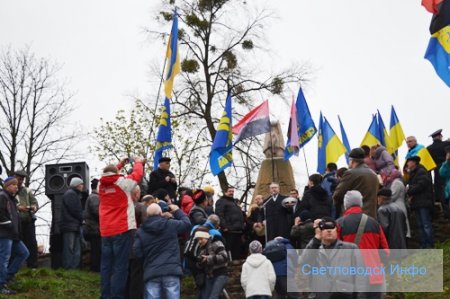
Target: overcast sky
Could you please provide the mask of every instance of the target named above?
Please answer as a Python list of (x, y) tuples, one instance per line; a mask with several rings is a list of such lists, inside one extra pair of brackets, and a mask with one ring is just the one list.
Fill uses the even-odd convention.
[[(307, 1), (303, 0), (285, 0), (281, 1), (265, 1), (277, 16), (266, 29), (266, 43), (258, 46), (271, 48), (272, 66), (288, 66), (293, 62), (309, 62), (315, 70), (313, 80), (303, 90), (316, 123), (321, 109), (339, 136), (337, 113), (342, 118), (352, 147), (358, 146), (369, 126), (372, 113), (379, 109), (388, 127), (390, 117), (390, 105), (394, 105), (406, 135), (415, 135), (420, 143), (427, 145), (432, 141), (427, 135), (442, 127), (445, 138), (450, 136), (449, 113), (450, 90), (439, 78), (429, 62), (423, 58), (429, 39), (428, 28), (431, 16), (420, 4), (420, 0), (380, 0), (376, 1), (346, 0)], [(152, 80), (150, 75), (155, 66), (162, 65), (164, 53), (161, 40), (150, 40), (144, 31), (153, 21), (158, 5), (158, 1), (79, 0), (75, 1), (39, 0), (0, 0), (0, 47), (21, 48), (28, 44), (36, 55), (53, 59), (63, 66), (61, 78), (69, 80), (68, 89), (76, 92), (73, 102), (78, 107), (72, 118), (86, 133), (99, 123), (99, 117), (112, 121), (118, 109), (129, 108), (132, 103), (129, 95), (138, 95), (144, 98), (154, 95), (158, 82)], [(315, 137), (306, 147), (310, 173), (316, 172), (317, 142)], [(298, 176), (297, 183), (305, 174), (304, 157), (291, 160)], [(286, 105), (286, 110), (274, 112), (286, 131), (288, 119), (281, 116), (290, 110)], [(96, 156), (88, 156), (88, 164), (97, 165)], [(157, 31), (169, 31), (169, 27), (152, 28)], [(93, 175), (99, 174), (97, 169), (93, 169)], [(401, 154), (407, 150), (404, 144)], [(264, 101), (259, 98), (256, 103)]]

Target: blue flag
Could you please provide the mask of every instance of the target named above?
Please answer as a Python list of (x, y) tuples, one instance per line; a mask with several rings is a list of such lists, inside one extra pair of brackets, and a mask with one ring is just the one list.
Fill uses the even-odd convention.
[(351, 150), (351, 148), (348, 140), (347, 135), (344, 128), (341, 120), (338, 114), (338, 118), (340, 126), (341, 133), (342, 139), (342, 141), (347, 151), (346, 151), (345, 155), (347, 164), (349, 164), (349, 154)]
[[(296, 102), (296, 109), (298, 132), (298, 149), (301, 149), (304, 145), (310, 141), (312, 137), (316, 134), (317, 130), (313, 120), (310, 113), (306, 100), (304, 96), (301, 88), (300, 87)], [(284, 154), (284, 159), (287, 160), (294, 154), (294, 147), (291, 146), (291, 140), (292, 139), (288, 138)]]
[(378, 121), (376, 115), (372, 115), (372, 121), (367, 132), (364, 137), (361, 143), (361, 146), (366, 145), (370, 147), (377, 144), (381, 144), (381, 139)]
[(231, 165), (233, 161), (232, 156), (232, 111), (231, 94), (229, 93), (226, 100), (224, 111), (220, 120), (211, 149), (210, 158), (210, 166), (212, 174), (216, 176), (218, 174)]
[(168, 98), (165, 98), (164, 104), (162, 108), (160, 119), (159, 127), (156, 139), (156, 144), (154, 158), (154, 169), (158, 169), (159, 160), (162, 156), (163, 151), (167, 149), (172, 148), (171, 122), (170, 112), (170, 103)]

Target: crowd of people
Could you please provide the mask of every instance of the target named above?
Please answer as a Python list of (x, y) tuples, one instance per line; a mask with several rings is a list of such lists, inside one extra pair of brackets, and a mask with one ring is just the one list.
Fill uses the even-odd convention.
[[(62, 200), (60, 229), (63, 241), (63, 268), (68, 269), (80, 269), (82, 242), (88, 242), (90, 246), (90, 270), (101, 273), (101, 298), (180, 298), (182, 277), (191, 276), (195, 282), (198, 298), (212, 299), (226, 293), (229, 264), (242, 264), (241, 284), (247, 298), (271, 298), (273, 293), (279, 298), (303, 298), (303, 292), (288, 292), (288, 282), (295, 272), (296, 259), (288, 254), (288, 249), (304, 249), (301, 260), (315, 259), (320, 265), (320, 255), (311, 255), (306, 249), (338, 249), (343, 248), (380, 249), (380, 256), (362, 261), (366, 264), (379, 263), (390, 254), (390, 249), (406, 249), (410, 238), (418, 238), (421, 248), (434, 248), (432, 223), (434, 206), (440, 202), (446, 217), (450, 217), (448, 205), (450, 198), (450, 141), (443, 141), (441, 130), (432, 134), (433, 142), (428, 148), (437, 166), (433, 177), (421, 164), (420, 156), (408, 154), (404, 169), (397, 167), (393, 156), (382, 146), (354, 148), (349, 154), (349, 167), (340, 168), (334, 163), (328, 163), (325, 174), (311, 174), (302, 195), (293, 187), (288, 196), (280, 193), (280, 184), (275, 182), (270, 183), (268, 199), (255, 193), (253, 203), (244, 208), (234, 196), (235, 188), (227, 185), (219, 199), (214, 200), (215, 190), (209, 185), (196, 189), (178, 186), (175, 175), (170, 171), (170, 158), (164, 157), (159, 160), (159, 167), (151, 172), (146, 191), (141, 189), (145, 159), (134, 158), (132, 171), (124, 176), (119, 173), (128, 161), (124, 159), (117, 164), (106, 166), (100, 179), (92, 179), (91, 184), (92, 191), (83, 207), (81, 199), (84, 181), (74, 177)], [(0, 294), (15, 294), (7, 285), (26, 259), (28, 267), (37, 267), (37, 253), (34, 220), (38, 205), (31, 190), (22, 185), (27, 173), (18, 170), (14, 176), (6, 178), (0, 195)], [(374, 275), (369, 278), (370, 292), (364, 292), (364, 298), (382, 298), (384, 290), (383, 277)], [(333, 298), (333, 294), (343, 294), (338, 283), (327, 283), (322, 292), (310, 292), (310, 298)], [(406, 139), (410, 154), (418, 145), (415, 138), (411, 136)], [(420, 233), (416, 237), (411, 231), (412, 213)], [(341, 283), (356, 285), (360, 283), (354, 280)], [(360, 291), (356, 286), (351, 292), (355, 294)], [(356, 257), (349, 256), (349, 262)]]

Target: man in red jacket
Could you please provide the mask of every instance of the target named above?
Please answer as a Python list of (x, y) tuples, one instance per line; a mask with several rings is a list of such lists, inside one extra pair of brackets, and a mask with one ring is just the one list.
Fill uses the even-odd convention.
[[(359, 191), (355, 190), (351, 190), (346, 192), (343, 203), (345, 210), (343, 217), (337, 219), (338, 227), (338, 238), (344, 241), (354, 243), (361, 249), (375, 249), (373, 250), (364, 250), (360, 252), (367, 267), (377, 267), (381, 266), (381, 260), (387, 258), (390, 253), (387, 240), (379, 223), (374, 218), (363, 213), (362, 207), (363, 205), (363, 197)], [(372, 291), (365, 294), (367, 299), (381, 299), (385, 288), (384, 279), (383, 274), (375, 274), (369, 276), (369, 282), (370, 286), (366, 289)], [(361, 224), (363, 228), (362, 234), (358, 236), (358, 229)], [(367, 220), (363, 221), (362, 218), (367, 216)]]
[(123, 298), (128, 274), (128, 260), (132, 244), (132, 231), (136, 229), (136, 223), (134, 205), (131, 192), (141, 180), (143, 176), (143, 167), (144, 161), (139, 158), (135, 158), (132, 173), (125, 177), (119, 174), (119, 170), (124, 166), (126, 159), (121, 160), (117, 166), (113, 165), (109, 165), (104, 168), (100, 181), (99, 196), (100, 200), (99, 209), (100, 231), (102, 239), (101, 274), (101, 298)]

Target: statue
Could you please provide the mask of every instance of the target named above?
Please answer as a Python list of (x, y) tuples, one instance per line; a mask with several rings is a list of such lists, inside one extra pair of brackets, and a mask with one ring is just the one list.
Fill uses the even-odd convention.
[(277, 121), (278, 122), (271, 123), (271, 130), (269, 134), (266, 134), (264, 142), (264, 152), (266, 159), (270, 159), (278, 157), (284, 157), (284, 149), (285, 145), (284, 143), (284, 139), (282, 135), (280, 123)]

